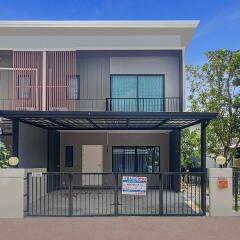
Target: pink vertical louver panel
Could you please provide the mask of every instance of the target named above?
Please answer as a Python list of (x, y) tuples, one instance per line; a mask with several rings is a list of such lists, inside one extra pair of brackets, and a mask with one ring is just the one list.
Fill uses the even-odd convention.
[(69, 96), (70, 86), (70, 82), (76, 74), (76, 51), (52, 51), (47, 53), (47, 106), (47, 110), (74, 110), (74, 100), (70, 99)]
[(13, 51), (13, 105), (13, 109), (18, 110), (41, 110), (42, 94), (42, 52), (32, 51)]

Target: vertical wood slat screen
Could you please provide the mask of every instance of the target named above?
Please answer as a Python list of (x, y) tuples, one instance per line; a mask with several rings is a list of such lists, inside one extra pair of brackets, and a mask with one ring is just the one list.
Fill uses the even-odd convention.
[(14, 109), (19, 110), (41, 110), (42, 98), (42, 52), (34, 51), (13, 51), (13, 100), (12, 104)]
[(52, 51), (47, 53), (47, 103), (46, 110), (74, 110), (75, 101), (70, 99), (69, 94), (71, 87), (71, 81), (76, 75), (76, 51)]

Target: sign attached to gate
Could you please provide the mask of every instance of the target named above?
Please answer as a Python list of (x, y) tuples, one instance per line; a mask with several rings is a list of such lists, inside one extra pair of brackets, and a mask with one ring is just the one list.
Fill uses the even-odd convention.
[(43, 173), (42, 175), (42, 172), (32, 172), (32, 177), (42, 177)]
[(129, 195), (146, 196), (147, 184), (147, 177), (141, 177), (127, 176), (123, 176), (122, 179), (122, 194)]

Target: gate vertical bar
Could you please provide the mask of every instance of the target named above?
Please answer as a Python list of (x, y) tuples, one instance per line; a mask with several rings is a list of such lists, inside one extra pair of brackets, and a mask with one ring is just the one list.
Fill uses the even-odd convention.
[(159, 173), (159, 215), (163, 215), (163, 177), (161, 173)]
[(115, 177), (115, 192), (114, 196), (115, 194), (114, 201), (114, 206), (115, 216), (118, 216), (118, 173), (114, 173)]
[(203, 215), (206, 215), (206, 130), (207, 122), (202, 122), (201, 125), (201, 206)]
[(72, 196), (73, 198), (72, 191), (72, 178), (73, 176), (70, 172), (69, 174), (69, 192), (68, 197), (69, 211), (69, 216), (72, 216), (73, 210), (73, 201)]
[(234, 191), (235, 205), (235, 211), (238, 211), (238, 176), (239, 172), (237, 171), (233, 171), (234, 186)]
[(29, 215), (29, 173), (27, 173), (27, 215)]

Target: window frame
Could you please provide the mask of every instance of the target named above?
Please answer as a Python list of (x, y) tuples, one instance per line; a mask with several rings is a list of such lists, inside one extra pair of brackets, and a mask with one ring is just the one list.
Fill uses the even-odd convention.
[[(161, 157), (161, 147), (156, 145), (152, 146), (153, 145), (149, 146), (143, 145), (145, 146), (112, 146), (112, 172), (114, 172), (114, 165), (113, 161), (114, 157), (113, 158), (114, 152), (114, 148), (119, 148), (123, 149), (128, 148), (134, 148), (135, 153), (134, 160), (134, 173), (149, 173), (141, 171), (143, 172), (138, 171), (138, 164), (136, 164), (138, 161), (137, 149), (146, 148), (158, 148), (159, 150), (158, 164), (159, 170), (158, 172), (154, 171), (152, 171), (152, 173), (156, 173), (160, 172), (161, 168), (160, 169)], [(125, 154), (122, 160), (122, 165), (125, 166), (124, 162), (125, 160)], [(154, 169), (154, 165), (152, 161), (152, 169)], [(124, 172), (122, 173), (126, 173), (128, 172)]]

